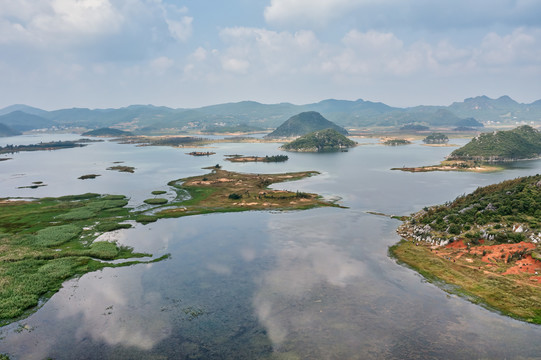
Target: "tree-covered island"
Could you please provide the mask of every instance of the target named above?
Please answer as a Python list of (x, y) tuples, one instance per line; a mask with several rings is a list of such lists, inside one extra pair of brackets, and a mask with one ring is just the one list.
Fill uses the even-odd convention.
[(541, 174), (507, 181), (477, 189), (472, 193), (440, 206), (426, 208), (408, 218), (397, 231), (403, 239), (389, 250), (400, 261), (412, 267), (430, 281), (443, 282), (457, 286), (453, 288), (445, 287), (446, 291), (463, 295), (470, 300), (513, 317), (529, 322), (541, 324)]
[(490, 133), (483, 133), (472, 139), (469, 143), (458, 149), (452, 152), (448, 158), (450, 160), (474, 160), (486, 162), (515, 161), (537, 158), (541, 156), (541, 132), (527, 125), (524, 125), (508, 131), (498, 131)]
[(356, 146), (357, 143), (351, 140), (334, 129), (327, 129), (323, 130), (315, 131), (300, 137), (290, 143), (284, 144), (281, 148), (288, 151), (311, 152), (340, 151), (341, 150)]
[(494, 163), (534, 159), (541, 156), (541, 132), (529, 126), (525, 125), (511, 130), (480, 134), (474, 138), (467, 144), (460, 148), (455, 150), (448, 156), (446, 160), (437, 165), (418, 167), (410, 167), (394, 168), (391, 170), (399, 170), (413, 172), (444, 171), (474, 171), (478, 172), (489, 171), (496, 171), (504, 168)]

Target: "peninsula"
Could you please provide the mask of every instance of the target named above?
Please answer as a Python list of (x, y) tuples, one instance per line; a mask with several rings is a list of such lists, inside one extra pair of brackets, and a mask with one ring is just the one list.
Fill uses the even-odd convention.
[(407, 264), (430, 281), (452, 284), (458, 288), (444, 288), (448, 291), (463, 295), (467, 298), (488, 308), (497, 310), (507, 315), (532, 323), (541, 324), (541, 239), (541, 221), (539, 217), (541, 210), (541, 174), (507, 181), (478, 189), (471, 194), (459, 197), (452, 202), (439, 206), (427, 207), (407, 218), (397, 231), (403, 240), (389, 250), (401, 262)]

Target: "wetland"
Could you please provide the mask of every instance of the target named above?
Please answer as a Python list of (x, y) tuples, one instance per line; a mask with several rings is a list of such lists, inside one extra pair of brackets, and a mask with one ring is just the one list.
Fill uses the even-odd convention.
[[(34, 313), (1, 328), (0, 351), (14, 358), (37, 359), (68, 359), (92, 355), (97, 358), (333, 358), (519, 358), (538, 358), (539, 326), (521, 322), (475, 304), (461, 296), (441, 290), (446, 286), (426, 279), (388, 256), (389, 247), (401, 240), (396, 231), (401, 221), (366, 212), (408, 215), (424, 207), (445, 203), (478, 187), (541, 172), (541, 160), (508, 164), (503, 172), (435, 172), (417, 173), (389, 171), (410, 161), (424, 167), (448, 156), (450, 148), (423, 146), (419, 139), (400, 149), (384, 147), (369, 139), (358, 139), (362, 146), (335, 153), (289, 153), (287, 163), (245, 162), (234, 163), (222, 161), (227, 154), (249, 153), (257, 157), (276, 152), (278, 144), (221, 142), (213, 145), (213, 158), (188, 156), (184, 153), (198, 148), (144, 147), (107, 141), (55, 152), (22, 152), (11, 155), (12, 160), (1, 162), (0, 182), (3, 198), (58, 198), (74, 194), (116, 194), (125, 196), (126, 206), (116, 208), (120, 214), (128, 208), (155, 221), (144, 224), (133, 219), (120, 222), (131, 226), (99, 233), (93, 242), (112, 240), (118, 249), (130, 248), (133, 254), (153, 254), (146, 258), (105, 260), (115, 265), (130, 261), (150, 261), (168, 256), (161, 261), (120, 267), (107, 266), (63, 282), (62, 287)], [(342, 206), (319, 206), (302, 211), (278, 207), (263, 212), (265, 199), (253, 209), (231, 212), (216, 211), (193, 216), (161, 217), (182, 202), (189, 186), (194, 182), (216, 181), (237, 174), (274, 175), (297, 174), (311, 171), (320, 173), (290, 181), (267, 184), (268, 191), (286, 192), (293, 198), (281, 200), (291, 203), (298, 194), (320, 194), (315, 200)], [(256, 186), (246, 198), (232, 199), (228, 196), (241, 191), (224, 188), (223, 204), (254, 203), (261, 190)], [(134, 174), (104, 171), (116, 159), (138, 168)], [(49, 186), (33, 189), (17, 188), (40, 180)], [(143, 201), (154, 197), (168, 201), (162, 205), (147, 205)], [(80, 174), (102, 174), (91, 181), (78, 181)], [(16, 141), (36, 143), (35, 138), (22, 137)], [(46, 134), (40, 141), (57, 141)], [(214, 175), (212, 169), (218, 161), (221, 166)], [(465, 143), (467, 139), (450, 139), (454, 143)], [(1, 140), (13, 144), (16, 138)]]

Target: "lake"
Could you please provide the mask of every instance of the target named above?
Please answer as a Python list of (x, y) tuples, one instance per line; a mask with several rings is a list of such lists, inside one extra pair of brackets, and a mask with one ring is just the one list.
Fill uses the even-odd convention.
[[(363, 145), (342, 153), (287, 153), (289, 160), (284, 163), (231, 163), (224, 160), (224, 155), (235, 154), (264, 156), (282, 154), (277, 144), (214, 144), (205, 149), (133, 146), (104, 141), (81, 148), (12, 154), (10, 160), (0, 162), (0, 197), (42, 197), (92, 192), (128, 195), (131, 207), (139, 205), (154, 190), (168, 190), (167, 181), (208, 172), (200, 168), (220, 163), (225, 170), (258, 173), (316, 170), (322, 174), (299, 181), (275, 184), (274, 188), (318, 193), (329, 199), (335, 199), (346, 208), (323, 208), (301, 211), (263, 211), (195, 216), (164, 220), (110, 233), (103, 236), (157, 257), (170, 252), (171, 258), (161, 262), (94, 272), (66, 282), (63, 288), (30, 317), (0, 329), (0, 351), (16, 359), (135, 359), (392, 359), (539, 358), (541, 327), (514, 320), (447, 293), (389, 257), (387, 248), (400, 240), (395, 231), (400, 221), (368, 214), (367, 210), (404, 216), (427, 206), (443, 203), (485, 185), (541, 172), (541, 160), (514, 163), (505, 171), (493, 173), (470, 173), (448, 172), (412, 173), (389, 170), (394, 167), (438, 164), (455, 147), (427, 147), (418, 142), (408, 146), (386, 147), (369, 140), (357, 140)], [(78, 135), (34, 135), (0, 139), (0, 145), (75, 139)], [(137, 168), (133, 174), (105, 170), (116, 162)], [(209, 150), (217, 153), (208, 157), (189, 156), (184, 153)], [(48, 185), (35, 189), (18, 189), (39, 180)], [(101, 174), (94, 180), (78, 180), (84, 174)], [(453, 144), (466, 144), (466, 139), (450, 139)]]

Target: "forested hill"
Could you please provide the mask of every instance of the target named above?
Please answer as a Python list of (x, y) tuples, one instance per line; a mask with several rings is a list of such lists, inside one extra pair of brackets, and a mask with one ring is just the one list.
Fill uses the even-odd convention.
[(301, 136), (319, 130), (329, 129), (330, 128), (335, 130), (339, 133), (344, 135), (348, 134), (347, 130), (324, 118), (320, 113), (313, 111), (303, 112), (291, 117), (277, 128), (277, 129), (266, 136), (268, 138), (290, 137)]
[(282, 149), (292, 151), (315, 152), (334, 151), (355, 146), (357, 144), (340, 133), (333, 129), (326, 129), (324, 130), (316, 131), (305, 135), (289, 143), (282, 146)]
[(513, 232), (512, 225), (518, 223), (523, 224), (524, 230), (531, 227), (532, 233), (538, 233), (541, 227), (541, 175), (537, 175), (505, 181), (501, 183), (479, 188), (472, 193), (458, 198), (449, 204), (425, 209), (424, 213), (416, 218), (417, 223), (429, 225), (434, 231), (441, 231), (453, 235), (460, 235), (474, 239), (480, 236), (475, 233), (478, 226), (484, 226), (490, 224), (497, 224), (490, 230), (496, 242), (520, 241), (524, 240), (524, 236), (520, 236)]
[(541, 132), (527, 125), (524, 125), (512, 130), (489, 133), (484, 133), (474, 138), (466, 145), (452, 152), (449, 157), (450, 160), (469, 160), (492, 161), (505, 161), (538, 158), (541, 154)]

